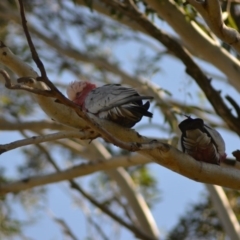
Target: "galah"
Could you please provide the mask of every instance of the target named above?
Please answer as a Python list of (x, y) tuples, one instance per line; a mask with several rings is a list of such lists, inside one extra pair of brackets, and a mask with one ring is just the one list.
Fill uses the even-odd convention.
[(96, 85), (86, 81), (77, 81), (70, 83), (67, 89), (67, 94), (69, 99), (78, 105), (84, 110), (93, 114), (99, 117), (113, 122), (127, 128), (131, 128), (145, 116), (150, 118), (154, 115), (148, 111), (150, 104), (148, 100), (144, 105), (142, 100), (147, 99), (154, 99), (150, 96), (140, 96), (137, 91), (132, 88), (123, 87), (119, 84), (108, 84), (100, 87), (96, 87)]
[(193, 119), (189, 117), (183, 121), (178, 125), (182, 133), (181, 140), (181, 146), (183, 151), (199, 161), (215, 164), (220, 164), (220, 162), (225, 160), (226, 156), (225, 149), (225, 144), (223, 139), (219, 133), (214, 129), (206, 125), (203, 120), (199, 118)]

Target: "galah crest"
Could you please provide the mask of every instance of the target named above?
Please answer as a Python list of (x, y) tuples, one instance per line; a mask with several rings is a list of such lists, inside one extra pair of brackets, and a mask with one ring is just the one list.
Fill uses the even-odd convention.
[(153, 114), (148, 111), (150, 104), (148, 100), (144, 105), (142, 100), (147, 99), (154, 99), (150, 96), (140, 96), (137, 91), (132, 88), (123, 87), (119, 84), (108, 84), (101, 87), (96, 87), (96, 85), (86, 81), (75, 81), (70, 84), (67, 89), (67, 94), (69, 99), (78, 105), (84, 110), (93, 114), (99, 117), (113, 122), (124, 127), (129, 128), (133, 127), (135, 124), (141, 120), (143, 116), (149, 117), (151, 118)]
[(214, 129), (206, 125), (203, 120), (199, 118), (193, 119), (189, 117), (183, 121), (178, 125), (182, 133), (181, 140), (181, 146), (183, 151), (199, 161), (215, 164), (220, 164), (220, 162), (225, 160), (226, 156), (225, 149), (225, 144), (223, 139), (219, 133)]

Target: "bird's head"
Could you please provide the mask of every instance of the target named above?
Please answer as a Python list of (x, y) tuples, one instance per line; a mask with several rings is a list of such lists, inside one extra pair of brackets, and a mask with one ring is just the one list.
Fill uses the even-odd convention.
[(184, 132), (188, 130), (202, 129), (201, 130), (204, 128), (204, 121), (202, 119), (198, 118), (192, 119), (191, 117), (187, 116), (187, 119), (186, 119), (179, 124), (179, 127), (182, 132)]
[(67, 94), (68, 98), (72, 101), (74, 101), (79, 98), (83, 96), (81, 95), (85, 95), (93, 89), (96, 88), (96, 85), (86, 81), (73, 81), (75, 82), (71, 82), (67, 88)]

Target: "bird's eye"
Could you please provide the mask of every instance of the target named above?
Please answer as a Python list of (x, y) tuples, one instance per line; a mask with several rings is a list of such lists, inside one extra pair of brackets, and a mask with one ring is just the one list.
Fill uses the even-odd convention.
[(81, 92), (77, 92), (76, 95), (78, 98), (81, 94)]

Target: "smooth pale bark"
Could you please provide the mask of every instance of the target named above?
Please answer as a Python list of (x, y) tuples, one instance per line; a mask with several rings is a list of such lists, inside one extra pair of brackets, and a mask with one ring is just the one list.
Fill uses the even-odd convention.
[[(109, 132), (113, 134), (118, 139), (125, 142), (136, 143), (142, 143), (142, 149), (138, 152), (148, 157), (159, 164), (172, 170), (191, 179), (198, 181), (227, 187), (235, 189), (240, 189), (240, 175), (238, 169), (222, 166), (218, 166), (195, 161), (193, 158), (166, 144), (144, 137), (140, 135), (132, 129), (126, 129), (113, 123), (107, 122), (101, 119), (98, 119), (98, 123)], [(86, 126), (84, 123), (73, 110), (61, 104), (56, 103), (53, 99), (41, 96), (35, 96), (36, 100), (44, 111), (52, 118), (61, 123), (80, 129), (84, 128)], [(7, 66), (13, 71), (21, 76), (33, 76), (30, 74), (36, 74), (31, 68), (17, 57), (6, 47), (2, 46), (0, 49), (0, 62)]]
[(236, 240), (240, 240), (240, 228), (239, 223), (232, 209), (225, 193), (222, 187), (206, 184), (206, 187), (210, 194), (210, 197), (214, 207), (219, 217), (225, 231), (230, 238)]
[(195, 23), (188, 20), (183, 12), (179, 8), (173, 0), (145, 0), (156, 12), (162, 18), (172, 27), (182, 40), (190, 51), (195, 55), (203, 59), (207, 62), (212, 64), (221, 71), (225, 74), (230, 84), (234, 86), (236, 90), (240, 91), (240, 83), (239, 79), (240, 71), (240, 63), (237, 59), (230, 55), (227, 51), (220, 47), (218, 43), (212, 39), (198, 27)]

